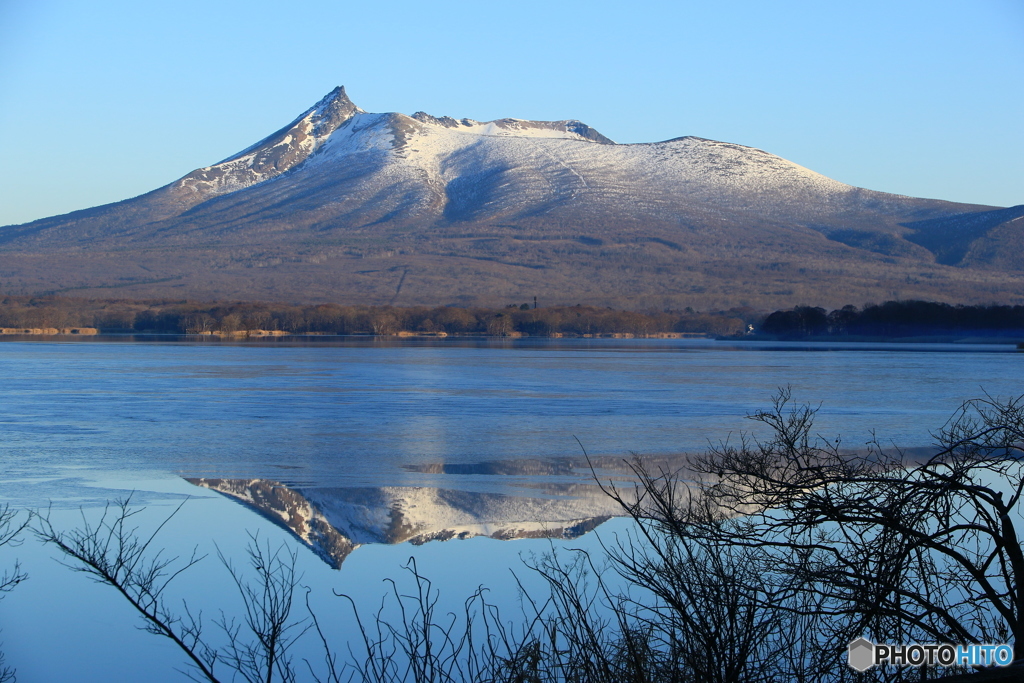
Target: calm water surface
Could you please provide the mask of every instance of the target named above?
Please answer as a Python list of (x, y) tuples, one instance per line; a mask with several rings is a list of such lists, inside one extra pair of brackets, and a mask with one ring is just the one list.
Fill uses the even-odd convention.
[[(906, 446), (923, 446), (963, 400), (983, 395), (1014, 396), (1024, 393), (1024, 355), (1009, 346), (746, 344), (698, 341), (561, 340), (506, 343), (450, 340), (436, 344), (351, 342), (330, 346), (18, 342), (0, 342), (0, 498), (19, 507), (53, 507), (54, 522), (66, 529), (97, 515), (103, 502), (135, 489), (136, 501), (150, 506), (137, 519), (141, 529), (152, 529), (181, 500), (192, 497), (159, 537), (170, 555), (208, 554), (207, 559), (175, 581), (173, 597), (212, 614), (242, 610), (216, 552), (241, 559), (248, 531), (271, 543), (298, 547), (286, 531), (220, 495), (188, 485), (181, 477), (267, 478), (297, 487), (427, 486), (512, 494), (529, 492), (529, 476), (441, 475), (411, 471), (409, 466), (559, 458), (580, 454), (574, 435), (595, 455), (666, 454), (693, 451), (755, 425), (742, 416), (768, 406), (777, 387), (791, 384), (796, 400), (820, 404), (818, 431), (857, 447), (876, 430), (880, 439)], [(181, 681), (182, 657), (166, 642), (140, 631), (136, 615), (111, 591), (52, 561), (52, 551), (29, 540), (20, 547), (0, 549), (0, 570), (18, 558), (31, 577), (0, 603), (3, 650), (22, 681)], [(401, 564), (413, 555), (442, 592), (442, 608), (458, 611), (473, 586), (490, 585), (492, 600), (514, 607), (517, 591), (510, 567), (529, 585), (519, 557), (552, 548), (546, 541), (501, 541), (479, 538), (461, 542), (364, 546), (353, 552), (339, 572), (299, 547), (299, 571), (338, 652), (354, 634), (350, 612), (332, 591), (352, 593), (366, 615), (375, 611), (386, 588), (383, 577), (402, 577)], [(606, 540), (627, 527), (622, 519), (597, 528)], [(316, 642), (304, 641), (296, 655), (320, 661)], [(601, 551), (593, 533), (565, 544)]]
[[(410, 472), (402, 466), (579, 455), (574, 435), (595, 455), (660, 454), (704, 449), (708, 443), (753, 427), (743, 416), (766, 406), (779, 386), (790, 385), (797, 400), (821, 405), (818, 429), (854, 447), (866, 441), (873, 428), (882, 439), (904, 446), (922, 446), (963, 400), (987, 393), (999, 396), (1024, 394), (1024, 356), (1009, 346), (752, 344), (670, 340), (556, 340), (515, 343), (355, 344), (325, 347), (270, 347), (262, 345), (0, 342), (0, 459), (4, 474), (0, 496), (19, 504), (79, 503), (101, 478), (106, 486), (121, 473), (162, 473), (186, 476), (268, 478), (300, 486), (437, 485), (437, 476)], [(470, 477), (449, 485), (484, 487), (499, 485)]]

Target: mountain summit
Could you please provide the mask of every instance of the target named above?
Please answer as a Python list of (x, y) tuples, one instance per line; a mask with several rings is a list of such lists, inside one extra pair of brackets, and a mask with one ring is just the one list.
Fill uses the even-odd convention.
[(920, 298), (959, 301), (1021, 301), (1024, 207), (1001, 209), (892, 195), (849, 186), (758, 149), (695, 137), (640, 144), (617, 144), (580, 120), (542, 122), (507, 118), (484, 122), (429, 114), (369, 113), (356, 106), (340, 86), (283, 128), (237, 154), (144, 195), (118, 203), (0, 229), (0, 290), (10, 293), (65, 292), (95, 296), (219, 298), (363, 303), (490, 305), (524, 301), (535, 295), (547, 303), (583, 303), (632, 308), (827, 305), (891, 298)]
[(365, 113), (350, 101), (343, 86), (339, 86), (292, 123), (243, 151), (213, 166), (197, 169), (174, 184), (175, 189), (194, 195), (195, 204), (217, 195), (230, 192), (272, 179), (307, 160), (333, 133), (356, 115)]

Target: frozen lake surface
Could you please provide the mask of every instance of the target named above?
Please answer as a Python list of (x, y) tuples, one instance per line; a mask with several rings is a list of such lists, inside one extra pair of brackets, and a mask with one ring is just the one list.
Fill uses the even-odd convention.
[[(305, 579), (344, 632), (344, 604), (329, 596), (332, 588), (360, 593), (370, 609), (385, 591), (381, 578), (401, 575), (400, 565), (412, 554), (457, 604), (480, 582), (512, 595), (509, 567), (519, 567), (519, 554), (550, 549), (550, 540), (474, 540), (356, 547), (338, 571), (297, 544), (288, 530), (216, 493), (190, 484), (184, 478), (267, 480), (320, 498), (385, 501), (384, 506), (404, 505), (405, 518), (464, 528), (473, 517), (552, 508), (507, 504), (520, 499), (587, 500), (588, 474), (570, 466), (582, 454), (576, 438), (597, 458), (616, 459), (634, 452), (660, 457), (704, 450), (708, 444), (756, 426), (743, 416), (768, 405), (778, 387), (790, 385), (797, 401), (821, 404), (817, 431), (856, 449), (875, 432), (882, 442), (922, 448), (963, 400), (987, 394), (1005, 397), (1024, 394), (1024, 356), (1009, 345), (770, 344), (677, 340), (518, 340), (512, 342), (450, 339), (436, 342), (351, 340), (326, 345), (61, 342), (0, 342), (0, 497), (19, 509), (52, 508), (56, 520), (71, 527), (79, 514), (94, 515), (105, 502), (134, 491), (135, 501), (149, 506), (142, 522), (155, 523), (186, 497), (191, 497), (162, 537), (174, 553), (213, 553), (177, 589), (214, 615), (228, 593), (214, 543), (233, 556), (244, 547), (247, 531), (298, 547)], [(110, 589), (90, 583), (49, 559), (52, 553), (30, 542), (0, 552), (4, 567), (18, 557), (32, 577), (0, 603), (3, 649), (22, 681), (79, 680), (179, 681), (181, 658), (169, 645), (136, 629), (137, 620)], [(597, 547), (594, 533), (555, 543)], [(600, 525), (597, 534), (613, 534), (624, 522)], [(361, 542), (374, 541), (372, 524)]]
[[(264, 345), (87, 343), (1, 343), (0, 434), (4, 474), (0, 496), (16, 505), (70, 505), (106, 499), (118, 476), (167, 474), (191, 477), (266, 478), (301, 486), (354, 486), (439, 485), (439, 479), (409, 466), (579, 456), (578, 438), (592, 455), (661, 454), (703, 450), (709, 443), (754, 426), (743, 416), (766, 406), (777, 387), (791, 385), (795, 400), (821, 405), (818, 424), (823, 434), (840, 434), (851, 447), (864, 443), (870, 431), (903, 446), (922, 446), (962, 400), (983, 394), (1022, 394), (1022, 355), (1009, 346), (752, 344), (675, 340), (556, 340), (462, 343), (455, 340), (437, 344), (357, 342), (347, 346), (277, 347)], [(480, 477), (456, 482), (459, 487), (492, 486)]]

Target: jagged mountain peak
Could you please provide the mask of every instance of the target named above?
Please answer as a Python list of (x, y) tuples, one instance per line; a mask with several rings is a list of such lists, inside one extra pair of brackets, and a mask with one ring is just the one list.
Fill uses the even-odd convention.
[(301, 164), (320, 148), (334, 132), (358, 114), (365, 113), (350, 100), (343, 86), (338, 86), (291, 123), (241, 152), (212, 166), (197, 169), (171, 186), (182, 193), (186, 202), (196, 204), (210, 197), (235, 191), (274, 178)]
[(424, 124), (437, 126), (462, 132), (496, 136), (544, 137), (558, 137), (584, 140), (605, 144), (616, 144), (611, 140), (583, 122), (574, 119), (554, 121), (537, 121), (512, 118), (505, 118), (488, 121), (479, 121), (467, 118), (458, 119), (448, 116), (436, 117), (419, 110), (410, 117)]
[(323, 129), (329, 128), (331, 132), (355, 114), (365, 112), (354, 104), (348, 96), (344, 86), (337, 86), (292, 124), (297, 123), (307, 117), (311, 119), (316, 127)]
[(359, 116), (364, 115), (363, 123), (351, 126), (347, 133), (354, 134), (384, 123), (391, 131), (391, 149), (402, 150), (417, 125), (480, 136), (494, 137), (557, 138), (614, 145), (613, 141), (579, 120), (540, 121), (506, 118), (483, 122), (467, 118), (435, 117), (421, 111), (409, 116), (397, 113), (369, 114), (352, 102), (343, 86), (338, 86), (287, 126), (239, 153), (211, 166), (197, 169), (172, 185), (182, 203), (191, 207), (212, 197), (237, 191), (272, 179), (297, 167), (319, 151), (335, 133)]

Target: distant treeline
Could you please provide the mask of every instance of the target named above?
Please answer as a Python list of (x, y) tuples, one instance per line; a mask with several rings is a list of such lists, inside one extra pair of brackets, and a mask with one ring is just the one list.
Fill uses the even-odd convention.
[(674, 312), (635, 312), (577, 305), (535, 308), (525, 303), (499, 308), (416, 307), (270, 304), (249, 302), (211, 303), (176, 301), (89, 300), (54, 297), (0, 296), (0, 328), (98, 328), (102, 331), (185, 334), (234, 333), (250, 330), (280, 331), (295, 334), (397, 334), (403, 332), (511, 336), (630, 334), (638, 336), (669, 333), (700, 333), (725, 336), (743, 334), (758, 314), (747, 309), (705, 314), (689, 310)]
[(1024, 306), (970, 306), (921, 301), (890, 301), (879, 305), (868, 305), (861, 310), (851, 305), (829, 312), (822, 308), (803, 306), (770, 314), (761, 325), (760, 332), (786, 338), (802, 338), (820, 336), (910, 337), (925, 336), (991, 336), (1024, 337)]

